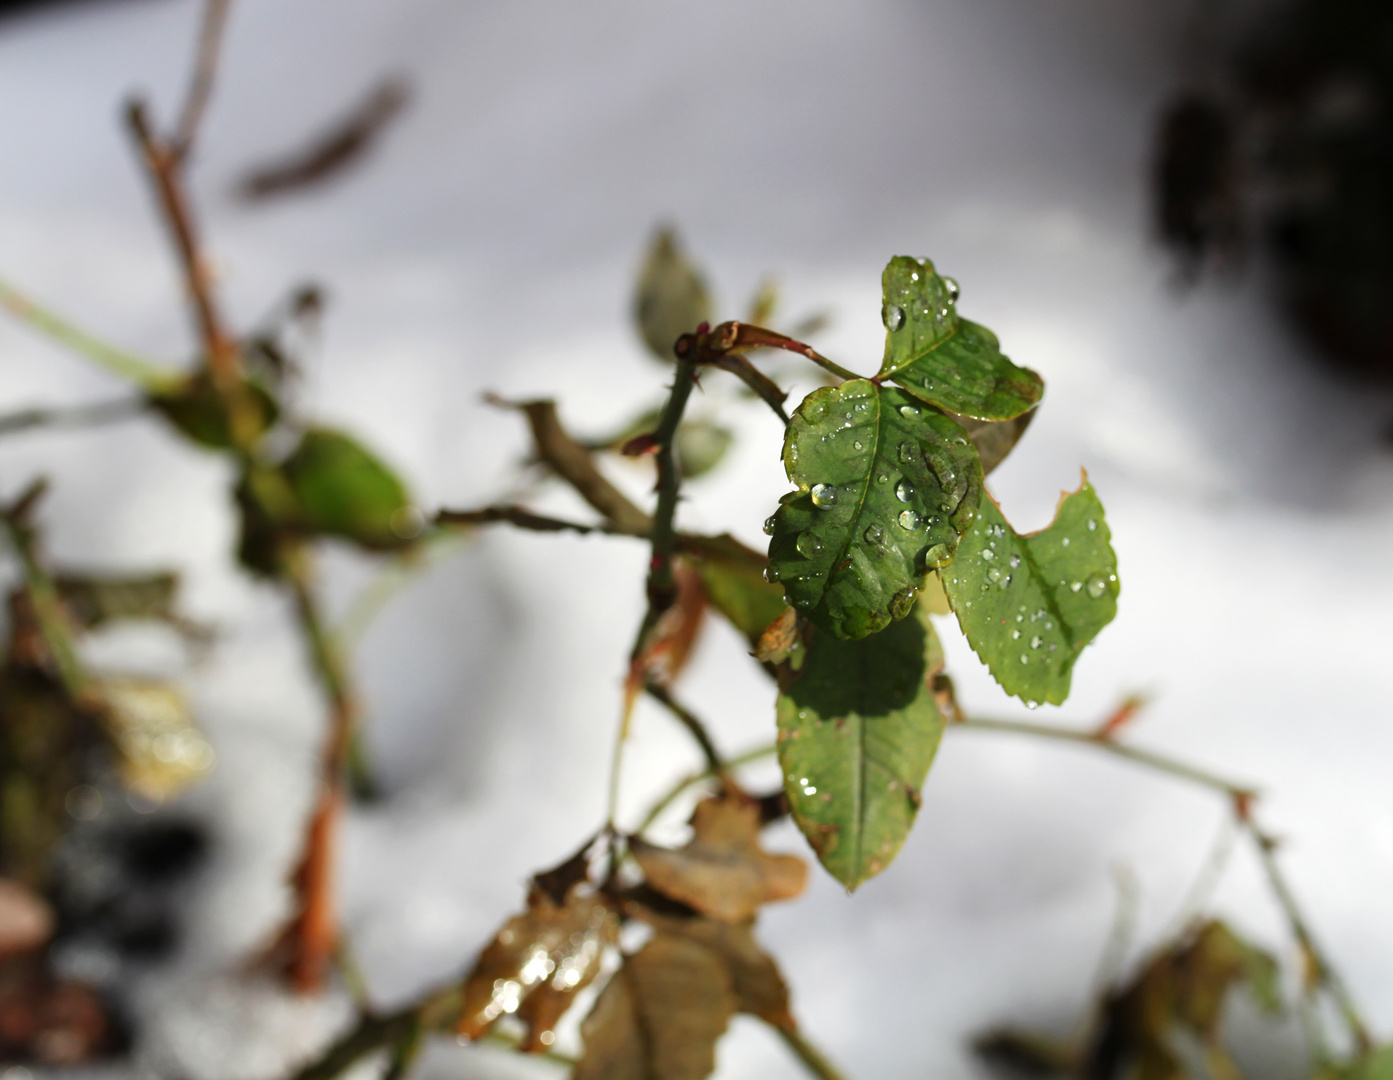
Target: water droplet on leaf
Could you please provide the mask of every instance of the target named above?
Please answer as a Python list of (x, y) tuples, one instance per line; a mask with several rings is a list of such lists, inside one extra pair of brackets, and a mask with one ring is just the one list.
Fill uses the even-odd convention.
[(1102, 574), (1095, 574), (1087, 581), (1087, 591), (1089, 596), (1093, 599), (1098, 599), (1102, 597), (1107, 590), (1107, 580)]
[(915, 491), (913, 484), (906, 479), (901, 479), (897, 484), (895, 488), (895, 493), (898, 500), (902, 502), (908, 502), (913, 498)]
[(921, 520), (918, 514), (912, 510), (906, 509), (900, 513), (897, 520), (900, 526), (911, 531), (919, 527)]
[(809, 490), (813, 504), (820, 509), (827, 510), (836, 505), (837, 497), (837, 489), (834, 485), (822, 484), (816, 484)]
[(805, 557), (810, 559), (821, 553), (823, 546), (822, 542), (809, 531), (800, 534), (795, 541), (795, 546), (798, 552)]
[(763, 522), (763, 532), (767, 535), (774, 535), (776, 520), (776, 515), (771, 515)]
[(886, 329), (891, 332), (897, 332), (904, 324), (904, 312), (902, 308), (893, 304), (887, 304), (883, 307), (882, 316)]

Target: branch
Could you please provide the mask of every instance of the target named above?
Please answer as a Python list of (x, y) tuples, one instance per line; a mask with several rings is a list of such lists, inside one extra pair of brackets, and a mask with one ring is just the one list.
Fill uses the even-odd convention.
[(122, 379), (152, 394), (170, 390), (182, 382), (183, 376), (145, 359), (106, 343), (38, 304), (0, 278), (0, 305), (33, 329), (49, 337)]
[(182, 163), (189, 155), (201, 119), (211, 94), (217, 67), (221, 42), (231, 0), (207, 0), (200, 35), (195, 67), (189, 91), (174, 136), (170, 139), (169, 149), (176, 161)]
[(148, 406), (143, 398), (127, 398), (70, 407), (33, 407), (0, 416), (0, 436), (23, 433), (37, 428), (72, 429), (113, 423), (139, 416)]
[(775, 348), (799, 354), (831, 373), (845, 379), (859, 379), (863, 377), (837, 364), (818, 353), (806, 344), (788, 336), (757, 326), (737, 321), (731, 321), (717, 326), (709, 335), (709, 347), (716, 353), (739, 353), (756, 348)]
[(726, 786), (731, 784), (725, 765), (702, 721), (674, 699), (667, 688), (650, 679), (645, 684), (644, 689), (647, 694), (667, 708), (678, 721), (687, 729), (705, 757), (708, 765), (708, 775), (718, 775)]
[(770, 1025), (784, 1042), (807, 1068), (812, 1075), (822, 1080), (844, 1080), (843, 1074), (838, 1071), (816, 1046), (812, 1044), (798, 1029), (791, 1030), (778, 1025)]

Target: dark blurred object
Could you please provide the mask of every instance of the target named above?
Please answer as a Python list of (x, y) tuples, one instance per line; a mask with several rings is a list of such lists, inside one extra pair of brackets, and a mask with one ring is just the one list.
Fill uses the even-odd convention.
[(1328, 356), (1347, 369), (1383, 382), (1393, 382), (1393, 5), (1384, 0), (1277, 0), (1255, 7), (1246, 23), (1224, 29), (1224, 41), (1207, 43), (1215, 61), (1193, 81), (1210, 89), (1181, 91), (1164, 112), (1158, 132), (1154, 194), (1161, 233), (1191, 277), (1235, 250), (1243, 235), (1262, 246), (1277, 266), (1285, 305), (1304, 332)]
[(1198, 94), (1184, 93), (1168, 106), (1161, 119), (1155, 181), (1156, 214), (1161, 237), (1177, 251), (1186, 279), (1197, 279), (1209, 259), (1230, 260), (1236, 252), (1240, 232), (1239, 209), (1235, 192), (1233, 124), (1218, 103)]
[(341, 173), (364, 156), (388, 125), (406, 105), (410, 96), (408, 84), (400, 78), (390, 78), (380, 83), (347, 115), (301, 150), (283, 159), (250, 170), (238, 185), (239, 193), (248, 200), (258, 200), (322, 183)]

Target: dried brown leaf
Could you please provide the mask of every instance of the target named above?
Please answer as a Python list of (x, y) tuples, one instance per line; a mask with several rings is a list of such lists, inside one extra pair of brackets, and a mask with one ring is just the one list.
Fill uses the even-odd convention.
[(754, 654), (757, 659), (766, 663), (780, 663), (787, 658), (798, 642), (798, 628), (797, 611), (789, 606), (772, 622), (768, 625), (760, 636)]
[[(527, 911), (508, 920), (482, 952), (464, 985), (458, 1032), (473, 1039), (485, 1033), (504, 1013), (517, 1013), (528, 1021), (531, 1029), (524, 1043), (539, 1050), (545, 1043), (541, 1036), (559, 1019), (579, 991), (595, 979), (604, 950), (617, 940), (618, 920), (598, 899), (571, 891), (564, 905), (555, 904), (541, 888), (530, 890)], [(524, 1009), (530, 997), (546, 986), (544, 999)]]
[(694, 837), (682, 850), (671, 850), (634, 837), (629, 846), (650, 884), (662, 893), (722, 922), (739, 923), (751, 919), (762, 904), (799, 896), (806, 886), (807, 865), (799, 856), (766, 854), (759, 846), (760, 813), (757, 801), (741, 797), (707, 799), (697, 805), (693, 820)]
[(626, 962), (606, 986), (581, 1028), (586, 1050), (573, 1074), (573, 1080), (704, 1080), (715, 1068), (715, 1045), (736, 1009), (736, 997), (728, 967), (713, 950), (693, 940), (660, 932)]

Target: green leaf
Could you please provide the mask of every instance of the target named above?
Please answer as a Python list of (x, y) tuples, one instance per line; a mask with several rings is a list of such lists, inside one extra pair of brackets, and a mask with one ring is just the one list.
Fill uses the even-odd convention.
[(655, 236), (640, 274), (635, 301), (635, 316), (641, 336), (651, 352), (660, 360), (673, 361), (673, 345), (682, 334), (695, 331), (699, 324), (710, 320), (710, 301), (703, 278), (681, 249), (674, 230), (664, 227)]
[(678, 428), (674, 445), (680, 469), (684, 478), (689, 480), (698, 478), (714, 469), (723, 459), (735, 439), (730, 430), (712, 421), (696, 419), (683, 422)]
[(1017, 366), (1001, 353), (996, 336), (984, 327), (961, 318), (956, 309), (958, 290), (954, 280), (937, 275), (932, 262), (896, 255), (883, 272), (883, 320), (887, 330), (885, 354), (879, 377), (893, 380), (920, 399), (953, 413), (982, 420), (1008, 420), (1032, 408), (1041, 398), (1044, 383), (1035, 372)]
[(954, 563), (939, 573), (948, 596), (970, 645), (1006, 691), (1030, 703), (1062, 703), (1068, 696), (1072, 669), (1084, 647), (1114, 618), (1119, 587), (1115, 559), (1103, 508), (1085, 475), (1079, 491), (1062, 496), (1053, 523), (1041, 532), (1016, 535), (989, 494), (983, 501), (975, 525), (963, 540)]
[(850, 890), (887, 867), (900, 849), (916, 816), (922, 787), (942, 735), (943, 721), (926, 681), (929, 655), (938, 648), (932, 627), (923, 615), (897, 621), (873, 636), (848, 641), (815, 631), (800, 672), (787, 674), (777, 702), (779, 758), (792, 815), (826, 869)]
[(1371, 1051), (1358, 1062), (1353, 1072), (1353, 1080), (1393, 1080), (1393, 1043)]
[(390, 548), (403, 546), (404, 538), (401, 532), (412, 507), (404, 484), (388, 467), (351, 437), (330, 429), (314, 428), (307, 431), (281, 469), (297, 502), (301, 528), (313, 533), (338, 536), (369, 548)]
[(863, 637), (908, 614), (926, 570), (949, 563), (976, 513), (983, 479), (976, 452), (959, 424), (897, 389), (858, 379), (811, 393), (794, 412), (783, 449), (786, 472), (800, 490), (785, 496), (766, 528), (772, 530), (770, 578), (783, 583), (790, 602), (817, 624), (844, 638)]
[(694, 562), (708, 600), (754, 647), (765, 629), (788, 608), (781, 588), (766, 581), (763, 575), (763, 557), (758, 563), (740, 560), (695, 559)]
[[(226, 406), (206, 374), (201, 373), (186, 380), (174, 388), (149, 395), (148, 400), (151, 407), (158, 412), (178, 431), (193, 442), (208, 448), (222, 450), (231, 448), (231, 436)], [(274, 423), (279, 413), (279, 406), (268, 390), (257, 381), (249, 380), (242, 384), (252, 405), (256, 423), (253, 434), (260, 435)]]

